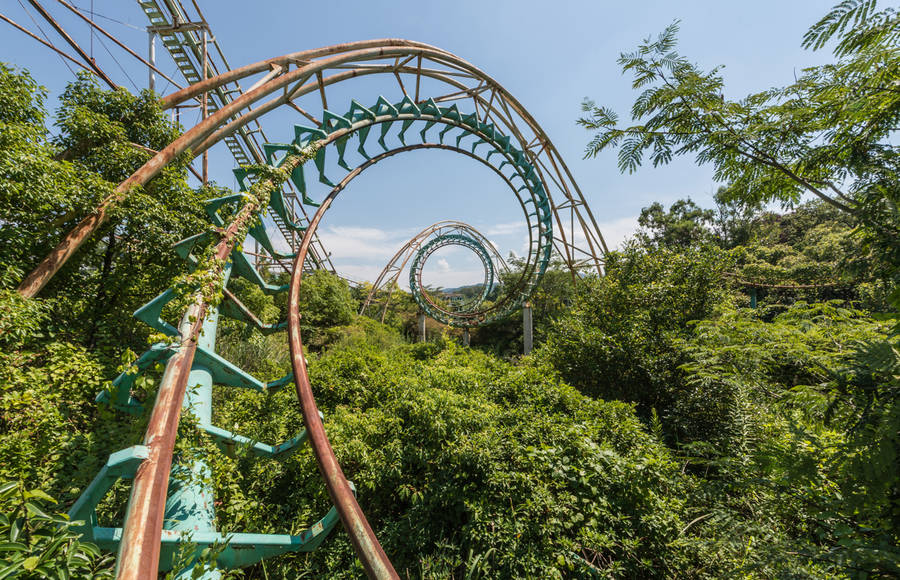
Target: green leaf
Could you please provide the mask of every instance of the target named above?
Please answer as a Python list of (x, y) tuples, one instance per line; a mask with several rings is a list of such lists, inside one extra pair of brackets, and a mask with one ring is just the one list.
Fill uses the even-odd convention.
[(35, 497), (55, 504), (58, 502), (55, 499), (42, 490), (38, 489), (33, 489), (35, 490), (26, 491), (24, 495), (26, 499)]
[(0, 580), (4, 579), (9, 577), (15, 572), (23, 565), (23, 561), (15, 562), (4, 568), (0, 569)]
[(47, 513), (42, 510), (36, 505), (30, 502), (26, 502), (25, 505), (27, 512), (36, 517), (48, 520), (52, 519)]
[(27, 547), (25, 544), (17, 542), (0, 542), (0, 551), (23, 551), (27, 549)]
[(11, 494), (15, 493), (18, 487), (18, 482), (12, 481), (0, 485), (0, 498), (5, 498)]
[(38, 565), (41, 559), (36, 556), (32, 556), (24, 560), (23, 564), (23, 568), (30, 571), (34, 570)]

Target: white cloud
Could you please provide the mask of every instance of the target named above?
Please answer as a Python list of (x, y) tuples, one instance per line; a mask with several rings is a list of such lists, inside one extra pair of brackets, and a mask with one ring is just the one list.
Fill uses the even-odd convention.
[[(319, 237), (332, 258), (339, 273), (359, 281), (374, 281), (394, 254), (418, 230), (402, 229), (393, 230), (367, 227), (339, 226), (323, 226), (319, 231)], [(465, 284), (476, 278), (480, 280), (483, 271), (454, 269), (447, 258), (453, 258), (460, 249), (453, 247), (446, 247), (427, 269), (428, 284), (446, 287), (454, 287)], [(494, 224), (482, 230), (485, 234), (502, 240), (507, 243), (490, 242), (506, 257), (511, 253), (520, 256), (527, 254), (528, 244), (526, 225), (523, 221)], [(636, 215), (597, 223), (598, 227), (610, 250), (617, 248), (629, 237), (634, 235), (638, 228)], [(269, 226), (269, 235), (276, 249), (287, 252), (287, 245), (274, 226)], [(574, 243), (586, 247), (584, 232), (577, 226), (574, 232)], [(398, 281), (402, 287), (407, 288), (408, 272), (403, 272)], [(571, 231), (567, 220), (562, 223), (568, 236)]]
[[(382, 266), (355, 264), (340, 264), (335, 266), (339, 273), (344, 276), (358, 282), (374, 282), (383, 269)], [(401, 274), (401, 279), (397, 281), (404, 287), (407, 286), (403, 282)]]
[[(412, 234), (402, 230), (384, 230), (376, 228), (333, 226), (319, 228), (318, 236), (327, 250), (332, 255), (332, 259), (351, 259), (371, 261), (382, 261), (386, 263)], [(283, 240), (283, 236), (273, 227), (268, 227), (268, 233), (276, 248), (282, 251), (287, 251), (287, 245)]]
[(607, 247), (611, 250), (618, 248), (625, 240), (633, 236), (638, 231), (638, 216), (629, 216), (605, 222), (598, 223), (598, 228), (606, 243)]
[(326, 229), (331, 234), (360, 240), (383, 241), (391, 238), (390, 232), (376, 228), (357, 227), (347, 226), (331, 226)]
[(512, 222), (496, 224), (488, 227), (488, 229), (483, 233), (487, 236), (501, 236), (521, 233), (525, 231), (526, 227), (526, 223), (523, 221)]

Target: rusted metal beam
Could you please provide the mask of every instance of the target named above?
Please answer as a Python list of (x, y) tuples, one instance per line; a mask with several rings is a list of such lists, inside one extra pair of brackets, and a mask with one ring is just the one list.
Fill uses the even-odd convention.
[(164, 511), (175, 441), (188, 379), (196, 350), (198, 336), (202, 328), (207, 306), (202, 300), (193, 304), (183, 318), (179, 329), (183, 337), (177, 353), (170, 358), (166, 366), (144, 439), (143, 444), (149, 448), (149, 455), (139, 466), (135, 476), (125, 518), (126, 524), (122, 535), (117, 562), (117, 579), (137, 580), (157, 578)]
[(93, 70), (91, 69), (80, 61), (72, 57), (49, 42), (39, 37), (25, 28), (21, 26), (1, 13), (0, 14), (0, 19), (6, 22), (49, 48), (81, 68), (90, 72)]
[[(139, 144), (137, 143), (131, 142), (127, 144), (133, 148), (143, 151), (149, 154), (154, 155), (158, 154), (158, 151), (148, 147)], [(192, 165), (187, 165), (188, 170), (199, 180), (202, 182), (202, 178), (201, 174), (194, 169)]]
[(428, 44), (401, 39), (373, 39), (329, 46), (316, 49), (292, 53), (244, 66), (211, 78), (202, 83), (197, 83), (169, 95), (163, 99), (163, 108), (169, 108), (197, 96), (204, 91), (268, 70), (273, 64), (284, 65), (304, 62), (298, 69), (305, 69), (311, 60), (341, 54), (367, 50), (376, 48), (401, 47), (427, 49), (432, 52), (450, 55), (450, 53)]
[[(322, 203), (306, 230), (293, 265), (294, 269), (290, 286), (288, 304), (288, 335), (296, 389), (311, 446), (330, 497), (339, 514), (356, 553), (368, 576), (373, 579), (400, 579), (358, 504), (331, 446), (316, 404), (307, 370), (300, 332), (299, 293), (303, 272), (303, 264), (314, 235), (323, 216), (346, 182), (341, 182)], [(363, 171), (362, 165), (349, 175)]]
[[(144, 185), (177, 156), (194, 147), (214, 132), (216, 128), (264, 96), (284, 88), (299, 78), (308, 76), (345, 60), (365, 59), (405, 52), (408, 48), (400, 47), (370, 49), (323, 59), (277, 77), (256, 89), (245, 93), (199, 123), (167, 146), (118, 186), (114, 193), (103, 200), (93, 213), (82, 220), (64, 238), (24, 280), (16, 290), (25, 297), (34, 297), (84, 243), (107, 219), (111, 208), (127, 197), (133, 187)], [(202, 81), (187, 88), (195, 90), (196, 85), (207, 86), (208, 82)]]
[[(204, 296), (215, 290), (214, 281), (195, 292), (193, 302), (183, 317), (179, 327), (180, 341), (177, 351), (167, 363), (143, 442), (149, 448), (149, 457), (140, 464), (133, 481), (117, 562), (117, 580), (143, 580), (157, 578), (163, 518), (174, 446), (188, 379), (196, 351), (198, 338), (202, 330), (208, 306)], [(224, 266), (233, 249), (240, 241), (238, 236), (263, 208), (264, 199), (258, 196), (245, 204), (222, 234), (216, 246), (211, 264), (217, 275), (209, 278), (217, 280), (224, 276)], [(284, 162), (286, 178), (292, 168), (305, 161), (306, 157), (292, 153)], [(269, 191), (282, 183), (269, 178), (255, 184), (259, 191)]]
[(84, 60), (96, 74), (114, 90), (118, 88), (118, 85), (112, 81), (74, 40), (66, 32), (40, 4), (37, 0), (29, 0), (29, 2), (43, 17), (76, 51)]
[[(18, 289), (25, 296), (34, 296), (106, 218), (109, 208), (125, 197), (131, 187), (144, 184), (172, 159), (190, 148), (196, 156), (213, 144), (264, 114), (304, 94), (317, 90), (321, 92), (332, 83), (369, 74), (392, 73), (414, 74), (417, 78), (426, 76), (452, 86), (461, 93), (468, 94), (485, 107), (484, 118), (490, 116), (501, 133), (511, 135), (524, 146), (537, 135), (546, 146), (536, 154), (539, 168), (552, 167), (559, 194), (578, 208), (574, 212), (591, 252), (595, 254), (595, 266), (602, 275), (602, 262), (599, 255), (605, 251), (605, 243), (591, 212), (565, 164), (541, 128), (523, 106), (492, 78), (469, 63), (447, 52), (425, 44), (396, 39), (382, 39), (339, 45), (285, 55), (221, 74), (176, 92), (163, 100), (165, 106), (170, 106), (248, 76), (271, 70), (274, 65), (297, 65), (296, 69), (282, 74), (240, 97), (184, 134), (118, 187), (115, 193), (103, 201), (97, 211), (71, 231), (65, 238), (23, 282)], [(420, 68), (425, 60), (452, 69)], [(469, 87), (457, 76), (478, 80), (478, 87)], [(272, 94), (280, 95), (258, 107), (255, 101)], [(326, 76), (324, 71), (349, 67), (353, 69)], [(392, 62), (371, 65), (367, 62), (388, 59)], [(489, 87), (491, 94), (486, 100), (481, 93)], [(528, 128), (528, 139), (516, 122)], [(555, 208), (553, 196), (548, 189), (547, 194)], [(414, 67), (410, 55), (418, 58)], [(290, 87), (314, 79), (296, 88)]]

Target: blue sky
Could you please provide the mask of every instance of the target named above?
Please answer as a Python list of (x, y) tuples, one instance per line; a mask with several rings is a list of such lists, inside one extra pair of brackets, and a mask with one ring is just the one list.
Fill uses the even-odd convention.
[[(682, 1), (608, 2), (593, 1), (515, 2), (506, 0), (441, 2), (272, 1), (199, 0), (214, 33), (233, 67), (298, 50), (368, 38), (399, 37), (430, 43), (465, 58), (498, 80), (531, 112), (565, 158), (611, 246), (633, 232), (640, 209), (657, 200), (666, 204), (688, 195), (702, 205), (711, 205), (716, 186), (709, 167), (697, 167), (692, 158), (682, 158), (663, 168), (646, 167), (631, 175), (618, 173), (614, 151), (589, 160), (581, 159), (589, 134), (575, 124), (584, 96), (616, 109), (624, 121), (636, 94), (615, 62), (620, 52), (633, 50), (644, 37), (657, 33), (674, 20), (681, 20), (679, 51), (706, 68), (724, 64), (727, 97), (735, 97), (791, 82), (801, 68), (828, 61), (828, 53), (810, 53), (799, 48), (803, 32), (832, 6), (832, 0)], [(395, 157), (363, 173), (338, 200), (322, 225), (322, 237), (340, 271), (356, 279), (373, 279), (398, 247), (421, 228), (445, 218), (469, 222), (488, 235), (504, 254), (521, 251), (524, 233), (517, 203), (486, 168), (448, 152), (423, 151)], [(50, 107), (72, 75), (53, 52), (0, 21), (0, 60), (28, 69), (50, 91)], [(93, 0), (94, 12), (121, 22), (97, 17), (97, 22), (144, 56), (147, 51), (146, 19), (135, 1)], [(481, 274), (474, 257), (462, 250), (443, 249), (430, 262), (425, 276), (429, 283), (451, 287), (478, 281)], [(95, 37), (92, 54), (110, 77), (131, 90), (146, 87), (147, 73), (139, 63), (105, 40), (121, 68)], [(89, 28), (53, 0), (41, 2), (85, 48), (91, 49)], [(298, 114), (286, 109), (263, 119), (270, 140), (285, 141), (292, 137), (291, 123), (304, 121)], [(224, 147), (217, 147), (211, 157), (211, 176), (226, 186), (235, 185), (230, 173), (233, 162)], [(390, 100), (399, 100), (397, 85), (386, 80), (354, 87), (361, 102), (374, 102), (382, 91)], [(34, 31), (38, 29), (18, 0), (2, 0), (0, 12)], [(160, 46), (160, 67), (176, 79), (175, 67)], [(58, 46), (65, 46), (44, 21), (37, 21)], [(92, 0), (69, 0), (81, 8), (89, 7)]]

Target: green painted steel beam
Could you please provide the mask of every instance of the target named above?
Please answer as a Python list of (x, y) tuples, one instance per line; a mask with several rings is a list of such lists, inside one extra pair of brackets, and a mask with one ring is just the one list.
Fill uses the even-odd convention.
[[(309, 438), (305, 429), (295, 437), (276, 445), (269, 445), (209, 424), (199, 425), (199, 428), (210, 435), (222, 449), (232, 456), (235, 446), (247, 446), (256, 457), (283, 459), (297, 450)], [(324, 419), (323, 413), (319, 412), (320, 418)]]

